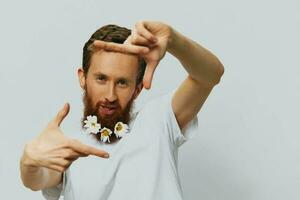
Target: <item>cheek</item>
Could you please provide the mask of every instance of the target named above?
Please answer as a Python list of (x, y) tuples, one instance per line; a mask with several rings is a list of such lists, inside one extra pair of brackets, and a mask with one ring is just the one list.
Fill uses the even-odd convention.
[(132, 91), (128, 91), (121, 94), (120, 92), (119, 97), (119, 103), (123, 110), (126, 106), (127, 106), (131, 99), (132, 97), (133, 99), (133, 93)]
[(102, 93), (103, 89), (104, 89), (102, 85), (102, 88), (101, 85), (98, 84), (96, 80), (91, 79), (87, 79), (87, 86), (88, 90), (90, 93), (91, 94), (96, 95)]
[(95, 106), (97, 102), (101, 100), (102, 92), (100, 88), (97, 88), (97, 86), (92, 84), (87, 84), (86, 90), (89, 96), (92, 101), (93, 106)]

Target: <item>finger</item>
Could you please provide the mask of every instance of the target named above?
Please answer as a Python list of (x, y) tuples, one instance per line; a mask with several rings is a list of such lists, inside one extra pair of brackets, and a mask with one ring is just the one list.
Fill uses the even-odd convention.
[(148, 30), (146, 28), (144, 23), (140, 22), (136, 24), (136, 31), (137, 33), (145, 38), (150, 41), (155, 43), (156, 41), (157, 43), (157, 38)]
[[(71, 161), (69, 162), (73, 162), (79, 158), (80, 157), (75, 157), (77, 158), (68, 158), (65, 160)], [(79, 156), (82, 157), (87, 157), (85, 156)]]
[(69, 113), (70, 107), (69, 103), (65, 103), (62, 109), (58, 112), (56, 116), (52, 122), (52, 125), (59, 126), (60, 126), (60, 125), (62, 121), (66, 116)]
[(95, 40), (93, 44), (98, 48), (103, 49), (108, 51), (112, 51), (124, 53), (139, 54), (143, 54), (149, 52), (149, 48), (147, 47), (134, 45), (128, 44), (120, 44), (112, 42), (107, 42), (99, 40)]
[(71, 148), (75, 151), (79, 152), (86, 155), (94, 155), (99, 157), (108, 158), (109, 156), (110, 155), (106, 152), (102, 150), (86, 145), (75, 139), (72, 139), (69, 143), (69, 148)]
[(158, 62), (156, 61), (149, 61), (147, 64), (145, 72), (143, 79), (143, 84), (146, 89), (150, 89), (151, 88), (151, 84), (155, 70), (158, 64)]
[(61, 167), (66, 168), (70, 166), (71, 165), (71, 161), (67, 159), (59, 158), (53, 158), (50, 162), (50, 164), (61, 166)]
[(57, 159), (53, 159), (50, 164), (50, 166), (53, 168), (57, 168), (55, 169), (64, 171), (70, 167), (70, 166), (73, 162), (73, 161), (68, 159), (64, 159), (58, 158), (60, 159), (55, 158)]
[(75, 151), (72, 149), (63, 149), (63, 151), (59, 153), (61, 158), (67, 159), (70, 160), (77, 159), (79, 157), (87, 157), (88, 155), (84, 153), (81, 153), (77, 151)]
[(131, 42), (132, 44), (136, 44), (141, 45), (141, 44), (143, 45), (147, 44), (151, 44), (151, 42), (145, 38), (140, 35), (136, 34), (132, 36), (132, 40)]
[(155, 45), (156, 47), (156, 44), (149, 40), (138, 34), (133, 34), (132, 36), (131, 43), (137, 45), (147, 46), (153, 48)]
[(157, 44), (154, 43), (148, 40), (142, 36), (137, 34), (134, 30), (133, 30), (131, 35), (125, 40), (123, 44), (137, 44), (143, 46), (148, 46), (152, 48), (153, 47), (157, 45)]
[(50, 165), (45, 168), (47, 168), (60, 172), (64, 172), (65, 171), (64, 167), (58, 165), (52, 164), (54, 165)]

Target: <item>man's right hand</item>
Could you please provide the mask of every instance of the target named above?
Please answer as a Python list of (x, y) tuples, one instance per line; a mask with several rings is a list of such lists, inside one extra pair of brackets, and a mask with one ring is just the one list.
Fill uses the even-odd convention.
[(109, 154), (102, 150), (86, 145), (75, 139), (69, 138), (64, 135), (60, 128), (61, 123), (68, 113), (71, 108), (67, 102), (62, 109), (58, 113), (56, 117), (51, 121), (50, 121), (46, 127), (39, 136), (25, 145), (23, 157), (24, 164), (28, 166), (37, 167), (44, 167), (55, 170), (59, 172), (64, 172), (72, 163), (74, 161), (80, 157), (85, 157), (90, 155), (94, 155), (99, 157), (108, 158), (104, 156)]

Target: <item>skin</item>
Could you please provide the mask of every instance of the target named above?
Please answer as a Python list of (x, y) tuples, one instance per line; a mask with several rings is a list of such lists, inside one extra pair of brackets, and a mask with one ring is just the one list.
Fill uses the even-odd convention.
[(43, 131), (35, 138), (27, 143), (24, 148), (23, 154), (20, 161), (20, 166), (21, 178), (25, 186), (35, 191), (45, 188), (57, 185), (62, 179), (62, 172), (66, 170), (72, 163), (74, 161), (80, 157), (84, 157), (92, 155), (104, 158), (107, 152), (86, 145), (77, 140), (65, 136), (60, 128), (60, 124), (69, 112), (70, 108), (69, 104), (67, 102), (63, 108), (59, 111), (54, 119), (50, 121)]
[[(186, 78), (176, 90), (172, 98), (172, 108), (179, 126), (183, 129), (189, 121), (195, 117), (203, 105), (213, 88), (219, 83), (224, 71), (224, 67), (217, 57), (199, 44), (184, 36), (168, 25), (160, 22), (150, 21), (138, 21), (132, 30), (132, 34), (127, 39), (124, 44), (119, 44), (101, 41), (95, 41), (94, 43), (100, 50), (113, 51), (113, 52), (101, 54), (93, 60), (93, 66), (91, 73), (101, 70), (107, 74), (107, 81), (102, 84), (98, 82), (88, 73), (87, 77), (84, 77), (82, 69), (77, 70), (81, 88), (86, 84), (89, 92), (93, 94), (94, 102), (101, 101), (111, 102), (118, 101), (122, 109), (133, 95), (135, 99), (143, 88), (150, 89), (154, 73), (156, 68), (167, 51), (178, 59), (188, 74)], [(96, 155), (102, 158), (105, 152), (86, 146), (75, 140), (64, 137), (59, 127), (61, 122), (67, 114), (70, 106), (66, 104), (56, 117), (46, 128), (39, 137), (26, 145), (20, 164), (21, 174), (24, 185), (34, 190), (37, 190), (56, 185), (62, 181), (62, 172), (76, 159), (81, 156)], [(117, 81), (121, 74), (129, 79), (135, 77), (136, 69), (129, 68), (130, 72), (121, 67), (126, 65), (130, 66), (134, 66), (134, 57), (128, 56), (129, 53), (138, 56), (142, 56), (145, 60), (147, 64), (145, 74), (143, 78), (143, 83), (136, 87), (132, 85), (126, 88), (121, 88)], [(114, 67), (109, 69), (108, 65)]]
[[(127, 124), (130, 120), (130, 115), (129, 113), (133, 102), (137, 97), (143, 88), (141, 83), (136, 82), (139, 67), (138, 58), (136, 55), (102, 51), (98, 51), (92, 55), (90, 66), (86, 75), (82, 68), (78, 69), (78, 76), (80, 85), (84, 91), (84, 105), (85, 109), (84, 114), (84, 119), (90, 115), (96, 115), (101, 127), (105, 127), (114, 130), (116, 123), (120, 121)], [(99, 105), (103, 105), (116, 108), (112, 114), (108, 114), (104, 113), (102, 108), (99, 109)], [(119, 139), (113, 134), (110, 138), (109, 143), (117, 142)], [(95, 139), (101, 140), (100, 139), (99, 133)]]
[[(32, 190), (36, 191), (59, 184), (62, 180), (62, 173), (76, 160), (80, 157), (85, 157), (91, 155), (97, 156), (101, 158), (105, 158), (105, 154), (110, 155), (106, 152), (86, 145), (75, 139), (69, 138), (65, 136), (60, 128), (60, 124), (69, 112), (70, 106), (67, 102), (58, 113), (56, 117), (49, 123), (39, 136), (26, 144), (20, 162), (21, 179), (24, 185)], [(82, 89), (86, 89), (91, 97), (94, 105), (99, 101), (111, 105), (119, 105), (118, 109), (123, 110), (131, 99), (137, 97), (143, 88), (143, 83), (137, 84), (136, 80), (138, 72), (138, 59), (137, 55), (127, 54), (116, 52), (99, 51), (92, 55), (89, 71), (85, 76), (82, 67), (77, 70), (80, 85)]]
[(133, 55), (115, 52), (99, 51), (92, 55), (90, 67), (86, 76), (82, 68), (78, 69), (78, 76), (80, 85), (83, 90), (86, 87), (88, 94), (90, 94), (94, 107), (98, 101), (103, 102), (103, 104), (118, 105), (118, 109), (124, 110), (126, 106), (131, 98), (136, 98), (142, 90), (142, 83), (136, 85), (136, 79), (138, 72), (138, 60), (137, 56)]
[(154, 73), (160, 61), (164, 56), (168, 52), (178, 59), (188, 74), (186, 78), (176, 90), (172, 98), (172, 108), (176, 117), (177, 122), (181, 129), (185, 127), (190, 120), (193, 119), (200, 110), (213, 88), (219, 83), (221, 78), (224, 73), (224, 69), (223, 65), (217, 57), (199, 44), (186, 37), (167, 24), (155, 21), (138, 21), (132, 31), (132, 35), (130, 35), (124, 44), (119, 44), (101, 41), (95, 41), (94, 45), (100, 48), (117, 52), (130, 53), (136, 54), (143, 57), (146, 61), (147, 65), (143, 81), (143, 84), (146, 89), (150, 89)]

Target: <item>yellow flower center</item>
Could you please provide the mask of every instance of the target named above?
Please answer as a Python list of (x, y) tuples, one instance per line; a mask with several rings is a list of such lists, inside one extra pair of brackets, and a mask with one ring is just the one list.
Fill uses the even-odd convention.
[(94, 127), (96, 126), (96, 123), (95, 124), (94, 122), (90, 124)]
[(103, 130), (101, 134), (104, 136), (109, 136), (109, 131), (107, 130)]
[(122, 126), (119, 122), (119, 124), (117, 124), (116, 130), (118, 131), (122, 130)]

